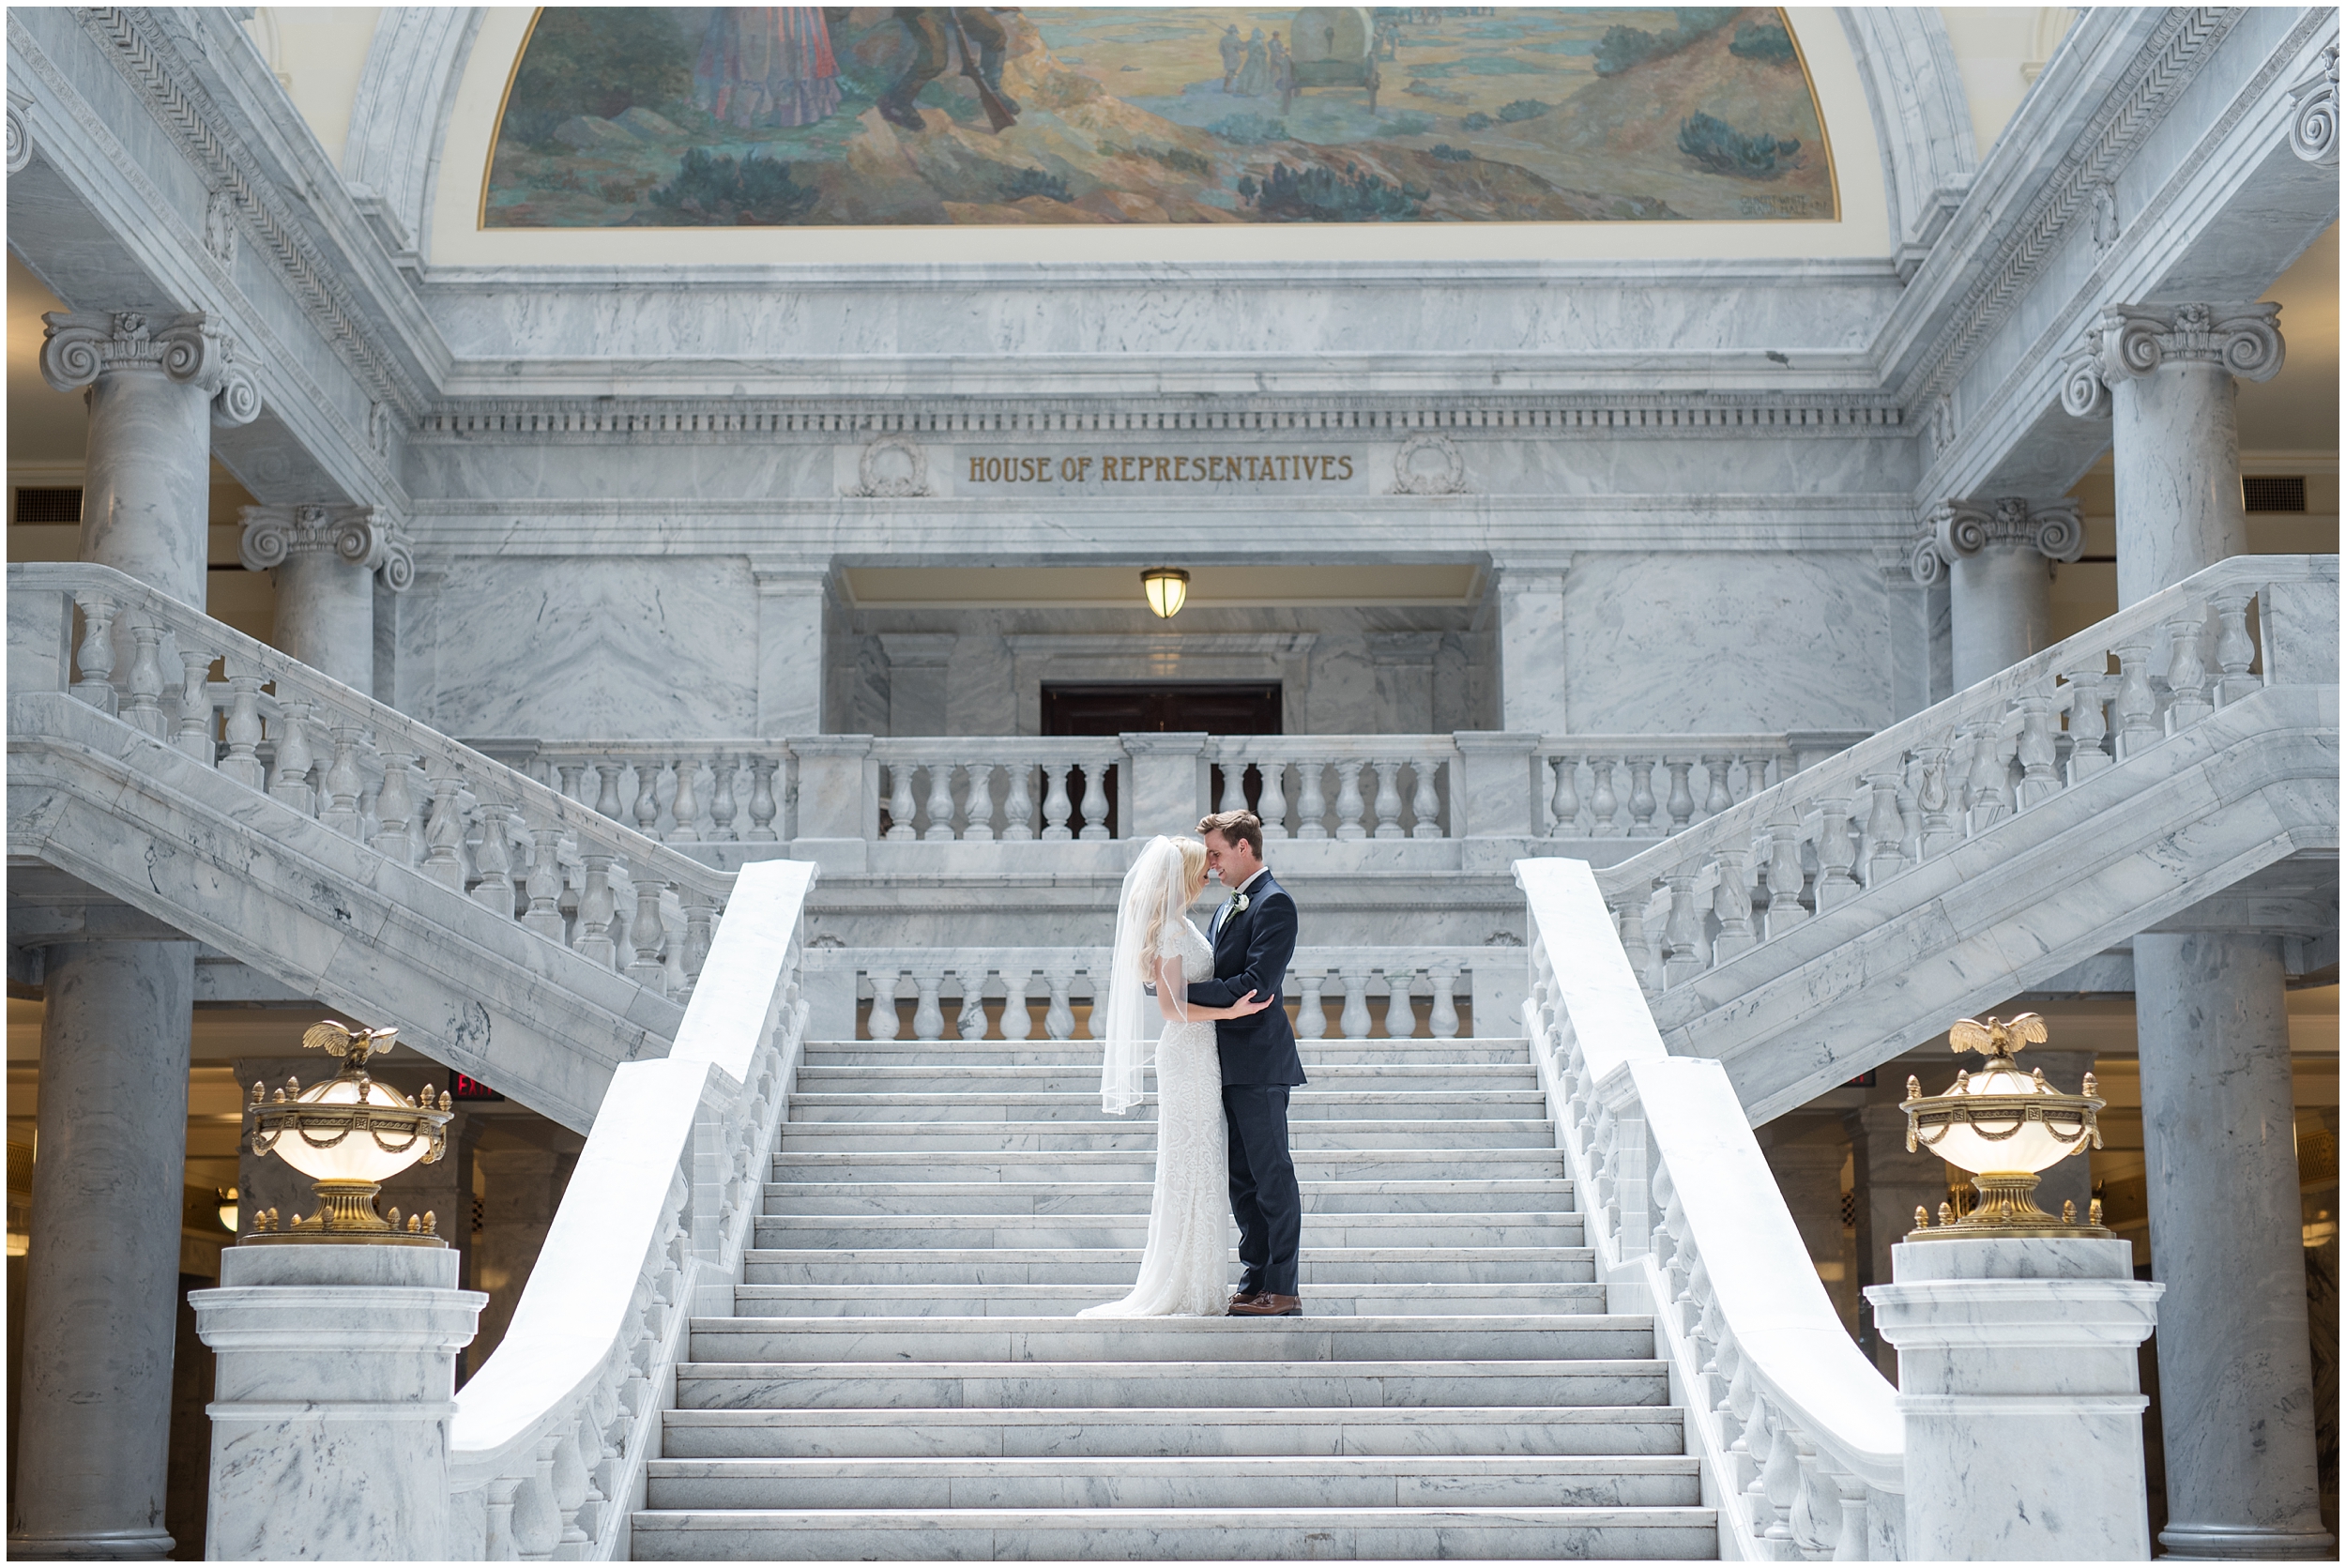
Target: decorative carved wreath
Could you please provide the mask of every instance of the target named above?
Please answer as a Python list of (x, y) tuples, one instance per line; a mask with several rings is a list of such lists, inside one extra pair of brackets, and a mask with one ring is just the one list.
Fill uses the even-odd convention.
[(908, 497), (929, 495), (926, 455), (921, 445), (902, 437), (891, 436), (878, 439), (867, 445), (861, 455), (858, 495), (874, 497)]
[(1395, 494), (1405, 495), (1449, 495), (1465, 491), (1465, 462), (1455, 444), (1443, 434), (1427, 433), (1417, 434), (1405, 441), (1396, 453), (1394, 466)]

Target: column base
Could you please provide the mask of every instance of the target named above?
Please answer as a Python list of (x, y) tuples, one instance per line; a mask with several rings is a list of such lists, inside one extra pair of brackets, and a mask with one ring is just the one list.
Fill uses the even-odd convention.
[(2338, 1556), (2338, 1538), (2325, 1530), (2288, 1530), (2257, 1527), (2183, 1523), (2170, 1525), (2159, 1533), (2160, 1560), (2248, 1561), (2336, 1560)]
[(8, 1557), (13, 1560), (130, 1560), (166, 1559), (176, 1544), (169, 1533), (160, 1530), (85, 1531), (54, 1535), (9, 1535), (6, 1542)]

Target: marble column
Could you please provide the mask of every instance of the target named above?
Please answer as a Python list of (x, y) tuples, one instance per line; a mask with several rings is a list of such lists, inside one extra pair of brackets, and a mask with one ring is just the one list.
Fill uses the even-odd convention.
[(1932, 509), (1927, 531), (1910, 553), (1910, 571), (1915, 581), (1927, 586), (1944, 578), (1950, 581), (1954, 687), (1959, 691), (1985, 680), (2050, 645), (2050, 563), (2075, 561), (2083, 549), (2082, 527), (2075, 502), (2033, 503), (2022, 497), (2003, 497), (1990, 503), (1953, 500)]
[(825, 603), (829, 573), (827, 569), (769, 563), (754, 558), (751, 565), (758, 597), (757, 702), (759, 736), (780, 738), (811, 735), (822, 732), (825, 681)]
[(2319, 1517), (2313, 1403), (2281, 939), (2262, 936), (2141, 933), (2133, 941), (2154, 1276), (2168, 1287), (2156, 1343), (2170, 1521), (2159, 1538), (2170, 1557), (2244, 1560), (2335, 1558), (2337, 1545)]
[(1565, 569), (1556, 566), (1533, 567), (1504, 566), (1500, 571), (1496, 590), (1500, 614), (1501, 730), (1542, 735), (1566, 734), (1563, 598)]
[(318, 505), (246, 507), (241, 513), (240, 560), (248, 570), (276, 571), (275, 647), (363, 694), (373, 695), (375, 662), (375, 578), (396, 594), (414, 584), (414, 557), (402, 532), (371, 506)]
[(44, 378), (57, 390), (86, 388), (88, 419), (80, 558), (118, 569), (200, 610), (206, 605), (211, 423), (243, 424), (257, 417), (261, 404), (256, 386), (216, 318), (193, 312), (157, 319), (133, 312), (50, 312), (39, 363)]
[(951, 657), (958, 638), (952, 633), (886, 633), (878, 637), (890, 667), (890, 734), (895, 737), (936, 737), (949, 734), (948, 691)]
[[(1907, 1067), (1896, 1062), (1883, 1065), (1878, 1076), (1888, 1095), (1856, 1112), (1855, 1190), (1858, 1201), (1858, 1267), (1863, 1286), (1889, 1283), (1894, 1273), (1894, 1250), (1912, 1229), (1914, 1210), (1919, 1207), (1934, 1215), (1948, 1193), (1945, 1164), (1935, 1156), (1906, 1151), (1907, 1117), (1897, 1104), (1900, 1094), (1885, 1089), (1892, 1081), (1902, 1082)], [(1898, 1377), (1897, 1349), (1879, 1336), (1868, 1311), (1860, 1311), (1860, 1344), (1887, 1378)]]
[(184, 1176), (193, 943), (113, 942), (50, 946), (46, 953), (41, 1073), (32, 1198), (15, 1499), (7, 1545), (11, 1558), (163, 1558), (175, 1545), (163, 1527)]
[(2245, 505), (2239, 481), (2236, 381), (2266, 381), (2280, 372), (2284, 349), (2277, 322), (2279, 306), (2266, 302), (2117, 305), (2106, 310), (2064, 371), (2063, 394), (2065, 410), (2079, 418), (2111, 416), (2120, 607), (2130, 605), (2210, 565), (2247, 551)]

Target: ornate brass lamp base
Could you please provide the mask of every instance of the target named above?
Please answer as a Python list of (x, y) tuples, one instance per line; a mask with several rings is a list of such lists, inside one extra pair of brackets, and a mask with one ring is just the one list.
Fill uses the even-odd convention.
[(321, 1206), (316, 1213), (305, 1219), (297, 1214), (280, 1230), (275, 1209), (254, 1214), (252, 1231), (238, 1239), (240, 1245), (322, 1243), (444, 1247), (448, 1244), (426, 1221), (436, 1216), (410, 1216), (404, 1229), (397, 1225), (397, 1209), (389, 1221), (378, 1214), (373, 1204), (382, 1188), (376, 1183), (343, 1180), (320, 1180), (312, 1185)]
[(2090, 1203), (2087, 1223), (2079, 1224), (2073, 1218), (2074, 1205), (2064, 1204), (2064, 1216), (2057, 1217), (2037, 1207), (2033, 1195), (2041, 1180), (2034, 1172), (1977, 1173), (1973, 1183), (1979, 1199), (1971, 1213), (1957, 1219), (1946, 1203), (1942, 1205), (1938, 1225), (1933, 1225), (1924, 1209), (1915, 1209), (1916, 1227), (1907, 1236), (1906, 1241), (1980, 1239), (2111, 1239), (2114, 1233), (2101, 1225), (2101, 1201), (2096, 1198)]

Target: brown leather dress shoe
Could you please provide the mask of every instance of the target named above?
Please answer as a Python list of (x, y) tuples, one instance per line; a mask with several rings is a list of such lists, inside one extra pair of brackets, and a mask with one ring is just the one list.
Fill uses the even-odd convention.
[(1232, 1316), (1302, 1316), (1302, 1310), (1300, 1297), (1264, 1293), (1244, 1301), (1234, 1301), (1229, 1309)]
[(1230, 1312), (1237, 1312), (1242, 1307), (1259, 1299), (1260, 1292), (1239, 1291), (1233, 1294), (1228, 1304)]

